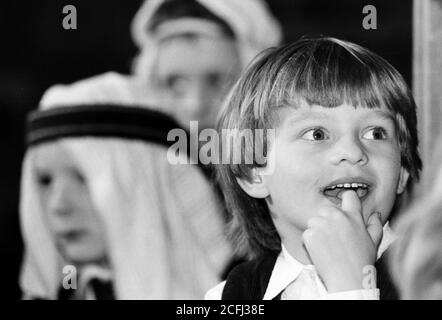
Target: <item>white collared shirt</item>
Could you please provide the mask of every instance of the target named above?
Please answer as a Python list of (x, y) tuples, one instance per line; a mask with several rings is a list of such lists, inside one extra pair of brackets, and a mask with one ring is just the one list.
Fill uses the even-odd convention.
[[(263, 300), (270, 300), (274, 298), (282, 292), (281, 297), (282, 300), (324, 299), (331, 300), (379, 300), (379, 289), (367, 289), (355, 290), (331, 293), (328, 293), (314, 266), (312, 265), (304, 265), (291, 256), (283, 244), (282, 249), (278, 257), (272, 272)], [(396, 238), (386, 222), (383, 230), (383, 238), (379, 247), (377, 258), (379, 259), (383, 253)], [(207, 292), (205, 296), (205, 300), (220, 300), (225, 284), (225, 280)]]

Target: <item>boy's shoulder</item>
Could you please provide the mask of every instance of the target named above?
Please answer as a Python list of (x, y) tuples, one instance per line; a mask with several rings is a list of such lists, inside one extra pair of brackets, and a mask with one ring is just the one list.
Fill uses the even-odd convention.
[(257, 300), (262, 299), (267, 288), (268, 283), (279, 253), (270, 254), (270, 253), (239, 264), (232, 269), (228, 275), (223, 287), (221, 298), (224, 300), (243, 300), (241, 299)]
[[(279, 254), (267, 254), (249, 261), (243, 262), (234, 267), (227, 276), (227, 279), (210, 290), (206, 295), (206, 299), (213, 300), (261, 300), (264, 296), (274, 267)], [(392, 281), (387, 265), (388, 261), (388, 249), (378, 260), (375, 265), (377, 272), (377, 285), (379, 289), (381, 300), (398, 300), (398, 292)]]
[(390, 271), (388, 265), (389, 260), (388, 255), (391, 250), (389, 247), (378, 260), (375, 264), (376, 270), (377, 286), (380, 292), (380, 300), (399, 300), (399, 294), (391, 276)]

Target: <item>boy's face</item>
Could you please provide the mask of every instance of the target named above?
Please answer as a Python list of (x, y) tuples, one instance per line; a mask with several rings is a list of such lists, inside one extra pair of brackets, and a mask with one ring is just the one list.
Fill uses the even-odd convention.
[(260, 184), (254, 186), (248, 191), (259, 190), (259, 197), (265, 197), (277, 228), (288, 228), (292, 231), (294, 226), (300, 233), (307, 228), (307, 221), (318, 214), (319, 209), (324, 206), (340, 206), (342, 193), (348, 188), (354, 188), (361, 202), (363, 218), (366, 224), (371, 214), (380, 211), (382, 222), (386, 221), (394, 204), (396, 195), (403, 192), (409, 174), (401, 167), (401, 157), (393, 120), (389, 116), (387, 110), (381, 109), (355, 108), (349, 105), (342, 105), (335, 108), (327, 108), (305, 104), (297, 109), (291, 108), (282, 108), (278, 110), (279, 121), (273, 152), (268, 161), (275, 161), (273, 174), (261, 176)]

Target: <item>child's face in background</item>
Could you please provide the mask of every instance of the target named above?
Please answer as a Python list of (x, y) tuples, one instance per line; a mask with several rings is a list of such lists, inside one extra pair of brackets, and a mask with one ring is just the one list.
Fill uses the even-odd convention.
[(178, 121), (187, 129), (190, 121), (199, 121), (199, 128), (214, 127), (216, 118), (222, 99), (239, 73), (240, 67), (239, 55), (234, 41), (225, 37), (194, 36), (194, 38), (176, 37), (166, 40), (160, 44), (156, 66), (156, 82), (159, 88), (160, 96), (160, 103), (175, 116)]
[(284, 232), (303, 231), (307, 228), (307, 221), (318, 214), (319, 209), (324, 206), (340, 206), (342, 193), (348, 187), (354, 188), (362, 204), (362, 213), (365, 224), (372, 213), (381, 212), (381, 220), (385, 223), (393, 207), (397, 194), (402, 192), (408, 177), (407, 172), (402, 169), (400, 152), (395, 130), (395, 125), (386, 109), (355, 108), (349, 105), (342, 105), (335, 108), (327, 108), (305, 104), (297, 109), (291, 108), (282, 108), (278, 110), (280, 122), (276, 132), (276, 138), (274, 158), (274, 174), (262, 176), (268, 193), (267, 202), (277, 228), (284, 237)]
[(106, 255), (106, 245), (103, 227), (91, 199), (87, 184), (73, 160), (73, 155), (61, 145), (56, 143), (51, 143), (39, 146), (36, 156), (36, 181), (45, 217), (50, 229), (51, 234), (62, 254), (68, 261), (78, 264), (82, 264), (94, 262), (102, 262)]

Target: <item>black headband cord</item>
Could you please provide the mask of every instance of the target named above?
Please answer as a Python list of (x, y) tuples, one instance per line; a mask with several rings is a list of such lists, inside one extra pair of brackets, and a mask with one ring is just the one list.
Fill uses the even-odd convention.
[[(168, 141), (167, 136), (170, 131), (174, 129), (184, 129), (171, 117), (161, 112), (141, 107), (129, 106), (96, 104), (94, 105), (80, 105), (65, 107), (56, 107), (45, 110), (37, 110), (30, 113), (27, 118), (26, 129), (26, 142), (27, 148), (42, 143), (61, 138), (72, 137), (90, 136), (99, 137), (111, 137), (132, 139), (136, 139), (158, 144), (168, 147), (174, 144), (177, 141)], [(211, 166), (202, 165), (198, 162), (199, 166), (208, 179), (212, 179), (214, 174)], [(190, 150), (187, 150), (187, 155), (190, 160)], [(187, 130), (185, 135), (189, 138)]]
[(175, 120), (167, 115), (158, 111), (148, 109), (134, 106), (106, 105), (84, 105), (53, 108), (46, 110), (38, 110), (29, 114), (26, 125), (26, 145), (29, 147), (44, 142), (60, 138), (86, 136), (113, 137), (144, 140), (144, 141), (158, 143), (165, 146), (170, 146), (175, 141), (167, 141), (167, 136), (169, 131), (176, 128), (181, 128)]

